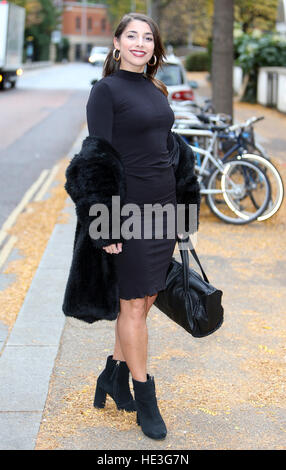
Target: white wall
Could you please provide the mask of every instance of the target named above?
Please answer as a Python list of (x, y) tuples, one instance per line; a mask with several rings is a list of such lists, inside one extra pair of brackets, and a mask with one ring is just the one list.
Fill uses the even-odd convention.
[(265, 69), (261, 69), (260, 68), (258, 77), (257, 96), (257, 100), (259, 104), (263, 105), (267, 105), (267, 72)]
[(257, 100), (259, 104), (266, 106), (270, 103), (267, 102), (268, 82), (268, 72), (275, 72), (278, 74), (277, 91), (277, 109), (282, 112), (286, 112), (286, 67), (266, 67), (259, 69), (258, 81), (257, 94)]
[(278, 101), (277, 108), (278, 110), (283, 112), (286, 113), (286, 73), (284, 74), (279, 74), (278, 85)]
[(240, 90), (243, 82), (243, 73), (242, 68), (238, 66), (234, 66), (233, 71), (233, 88), (235, 93), (239, 93)]

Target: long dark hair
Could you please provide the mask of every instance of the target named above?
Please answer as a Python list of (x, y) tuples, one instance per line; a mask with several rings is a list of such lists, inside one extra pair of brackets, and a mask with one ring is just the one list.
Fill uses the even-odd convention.
[[(164, 59), (166, 59), (166, 56), (164, 48), (157, 23), (151, 18), (144, 14), (131, 12), (123, 16), (115, 31), (114, 35), (118, 40), (122, 33), (128, 25), (130, 21), (135, 20), (145, 21), (150, 27), (153, 34), (154, 40), (154, 54), (158, 60), (154, 66), (150, 66), (147, 62), (146, 71), (144, 74), (150, 80), (163, 92), (165, 96), (168, 96), (167, 88), (164, 83), (160, 80), (155, 78), (156, 73), (158, 69), (162, 64)], [(103, 72), (103, 78), (119, 70), (121, 60), (117, 61), (113, 58), (114, 45), (112, 44), (104, 63)], [(152, 56), (151, 61), (153, 62), (154, 58)]]

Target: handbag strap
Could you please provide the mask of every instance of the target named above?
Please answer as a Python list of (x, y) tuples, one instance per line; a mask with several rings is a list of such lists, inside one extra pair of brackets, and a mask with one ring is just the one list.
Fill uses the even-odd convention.
[(190, 250), (193, 256), (200, 268), (204, 279), (208, 284), (209, 282), (209, 281), (206, 275), (204, 270), (203, 269), (196, 252), (194, 248), (190, 249)]
[[(179, 242), (187, 242), (188, 243), (188, 247), (193, 257), (197, 263), (201, 270), (204, 279), (208, 284), (209, 282), (209, 281), (203, 268), (201, 264), (197, 254), (195, 250), (189, 237), (189, 236), (185, 239), (180, 239), (178, 236), (177, 238)], [(179, 249), (180, 251), (183, 264), (186, 265), (187, 263), (187, 269), (189, 269), (189, 258), (187, 250), (182, 250), (179, 243)], [(186, 276), (186, 269), (184, 269), (184, 276)], [(187, 256), (183, 256), (183, 251), (184, 253), (185, 251)]]
[(184, 290), (185, 294), (187, 294), (189, 286), (189, 258), (188, 251), (186, 250), (181, 250), (180, 248), (180, 253), (182, 261), (183, 271)]

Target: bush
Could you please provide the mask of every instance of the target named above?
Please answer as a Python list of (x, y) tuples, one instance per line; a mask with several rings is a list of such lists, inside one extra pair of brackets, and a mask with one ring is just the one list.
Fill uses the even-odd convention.
[(245, 101), (256, 102), (257, 90), (257, 85), (259, 68), (271, 66), (286, 66), (286, 42), (279, 37), (271, 34), (263, 35), (241, 33), (239, 36), (235, 37), (234, 43), (235, 55), (235, 63), (241, 67), (242, 67), (244, 74), (248, 74), (249, 80), (243, 99)]
[(70, 44), (69, 39), (66, 37), (62, 37), (61, 40), (62, 41), (58, 44), (56, 44), (56, 62), (60, 62), (64, 59), (68, 60)]
[(201, 52), (192, 53), (186, 57), (185, 66), (187, 71), (208, 71), (209, 69), (209, 57), (208, 52), (205, 52)]

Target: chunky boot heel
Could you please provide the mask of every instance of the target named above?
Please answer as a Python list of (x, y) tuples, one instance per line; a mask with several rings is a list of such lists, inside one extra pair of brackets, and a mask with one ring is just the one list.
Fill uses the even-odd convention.
[(94, 407), (99, 408), (104, 408), (106, 403), (106, 391), (104, 390), (97, 384), (94, 400)]
[(142, 430), (145, 435), (151, 438), (160, 440), (165, 438), (167, 434), (166, 426), (158, 408), (156, 395), (155, 392), (155, 385), (154, 378), (147, 374), (147, 382), (142, 382), (132, 379), (133, 383), (135, 398), (135, 402), (137, 410), (137, 419), (136, 417), (137, 424), (141, 425)]
[(135, 403), (129, 387), (129, 369), (125, 361), (114, 360), (111, 355), (107, 357), (106, 366), (97, 379), (97, 383), (94, 401), (94, 406), (97, 408), (104, 408), (105, 404), (106, 394), (108, 394), (115, 402), (118, 410), (124, 410), (129, 412), (136, 411)]

